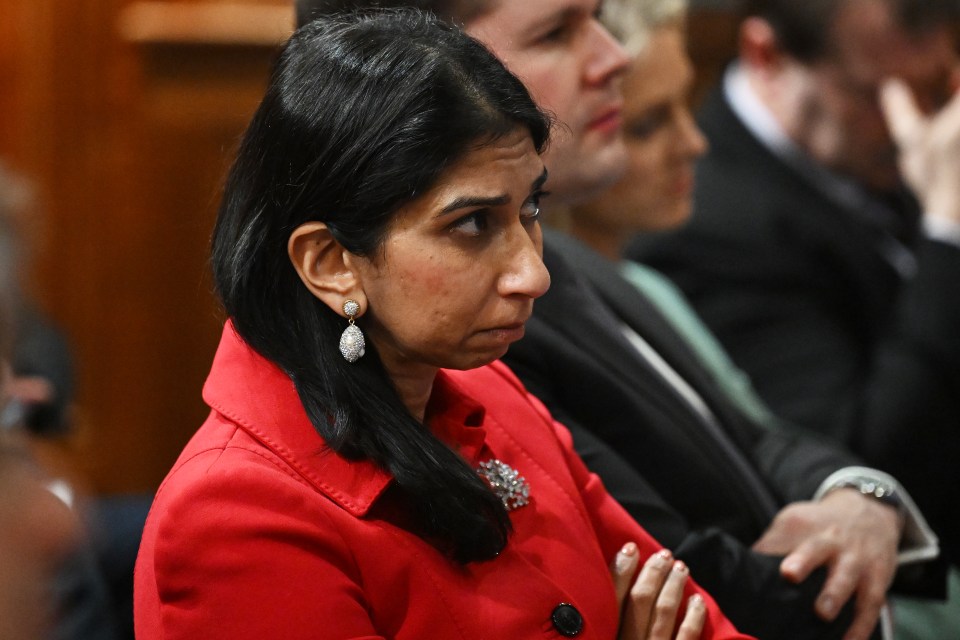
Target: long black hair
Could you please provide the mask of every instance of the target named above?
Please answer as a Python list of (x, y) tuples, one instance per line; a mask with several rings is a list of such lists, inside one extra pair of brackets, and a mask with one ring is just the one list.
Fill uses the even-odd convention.
[(528, 131), (538, 152), (546, 145), (550, 124), (523, 86), (487, 49), (458, 30), (414, 9), (330, 15), (298, 30), (283, 49), (273, 71), (267, 92), (245, 135), (228, 178), (213, 237), (212, 262), (216, 288), (238, 332), (248, 344), (291, 376), (308, 416), (329, 447), (350, 459), (370, 459), (392, 474), (396, 485), (412, 505), (420, 534), (461, 562), (491, 558), (502, 549), (511, 525), (500, 502), (465, 461), (438, 440), (406, 410), (372, 344), (359, 362), (348, 364), (338, 351), (338, 340), (346, 321), (306, 290), (287, 255), (287, 240), (294, 229), (306, 221), (324, 221), (339, 244), (356, 255), (369, 255), (381, 246), (389, 223), (397, 209), (433, 187), (441, 172), (471, 151), (518, 129)]

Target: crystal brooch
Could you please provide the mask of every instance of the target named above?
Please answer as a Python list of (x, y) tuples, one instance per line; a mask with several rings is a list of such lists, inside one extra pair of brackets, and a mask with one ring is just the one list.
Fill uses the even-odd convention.
[(505, 463), (497, 459), (493, 459), (486, 462), (481, 462), (477, 470), (480, 475), (486, 480), (493, 491), (501, 500), (505, 508), (509, 511), (527, 505), (529, 501), (529, 484), (517, 471)]

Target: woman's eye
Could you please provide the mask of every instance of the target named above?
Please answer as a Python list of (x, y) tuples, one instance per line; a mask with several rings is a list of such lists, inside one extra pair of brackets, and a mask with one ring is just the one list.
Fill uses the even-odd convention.
[(484, 211), (476, 211), (460, 218), (451, 225), (451, 230), (468, 235), (478, 236), (488, 229), (488, 214)]
[(647, 118), (630, 124), (626, 129), (627, 135), (633, 138), (642, 140), (651, 136), (659, 127), (661, 120), (654, 118)]
[(539, 220), (540, 214), (540, 201), (549, 194), (545, 191), (537, 191), (526, 200), (521, 208), (520, 216), (523, 223), (529, 223)]
[(645, 115), (628, 121), (625, 127), (625, 132), (627, 136), (635, 139), (642, 140), (650, 137), (662, 127), (669, 119), (669, 111), (664, 108), (659, 108), (649, 112)]

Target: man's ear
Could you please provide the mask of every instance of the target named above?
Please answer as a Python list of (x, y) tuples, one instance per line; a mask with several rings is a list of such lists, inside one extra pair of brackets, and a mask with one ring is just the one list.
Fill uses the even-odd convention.
[(318, 221), (311, 221), (301, 225), (292, 232), (288, 241), (288, 254), (301, 280), (310, 292), (341, 316), (345, 316), (343, 309), (344, 302), (351, 299), (358, 302), (361, 310), (366, 310), (367, 304), (359, 276), (355, 268), (355, 257), (342, 246), (333, 236), (326, 224)]
[(761, 73), (767, 73), (774, 70), (780, 66), (783, 60), (783, 54), (772, 25), (763, 18), (753, 16), (745, 19), (742, 23), (739, 30), (739, 57), (748, 66)]

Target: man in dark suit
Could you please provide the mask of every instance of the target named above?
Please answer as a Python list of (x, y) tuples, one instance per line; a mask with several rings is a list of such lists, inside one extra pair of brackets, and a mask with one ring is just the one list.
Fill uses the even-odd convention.
[[(640, 306), (629, 314), (641, 318), (636, 327), (690, 383), (713, 408), (715, 420), (698, 411), (620, 332), (616, 312), (557, 256), (562, 237), (546, 239), (545, 260), (552, 274), (558, 304), (535, 308), (538, 319), (550, 316), (580, 333), (534, 344), (532, 352), (569, 381), (569, 400), (595, 409), (580, 425), (552, 396), (543, 396), (562, 420), (569, 420), (579, 449), (639, 521), (686, 562), (739, 628), (764, 638), (819, 638), (868, 637), (895, 568), (901, 521), (896, 508), (863, 494), (863, 474), (850, 468), (857, 461), (832, 447), (790, 433), (769, 431), (741, 415), (688, 356), (683, 340), (664, 322), (658, 322)], [(545, 159), (550, 172), (551, 207), (567, 206), (601, 191), (625, 168), (617, 82), (627, 63), (625, 54), (597, 21), (598, 4), (592, 0), (467, 1), (403, 2), (378, 2), (382, 6), (417, 4), (460, 23), (499, 55), (561, 123)], [(299, 0), (298, 13), (301, 24), (317, 13), (371, 4), (360, 0)], [(590, 377), (604, 372), (612, 351), (623, 364), (621, 375)], [(613, 439), (631, 459), (620, 458), (602, 438), (607, 427), (618, 435)], [(818, 489), (832, 492), (821, 501), (785, 504), (814, 498)], [(765, 553), (751, 551), (750, 545), (763, 536)], [(528, 323), (531, 336), (543, 326), (549, 335), (548, 324)]]
[[(740, 59), (728, 70), (722, 88), (705, 105), (699, 117), (712, 149), (698, 165), (693, 220), (679, 231), (639, 239), (628, 255), (671, 275), (777, 414), (842, 440), (871, 463), (892, 472), (907, 485), (940, 536), (945, 553), (955, 564), (960, 558), (960, 520), (952, 488), (960, 484), (960, 296), (956, 295), (960, 274), (960, 98), (952, 96), (960, 78), (946, 3), (928, 0), (838, 0), (812, 3), (772, 0), (758, 2), (740, 28)], [(883, 94), (891, 100), (903, 145), (902, 158), (913, 193), (906, 188), (897, 164), (898, 152), (880, 108)], [(882, 82), (893, 76), (901, 78), (911, 93)]]

